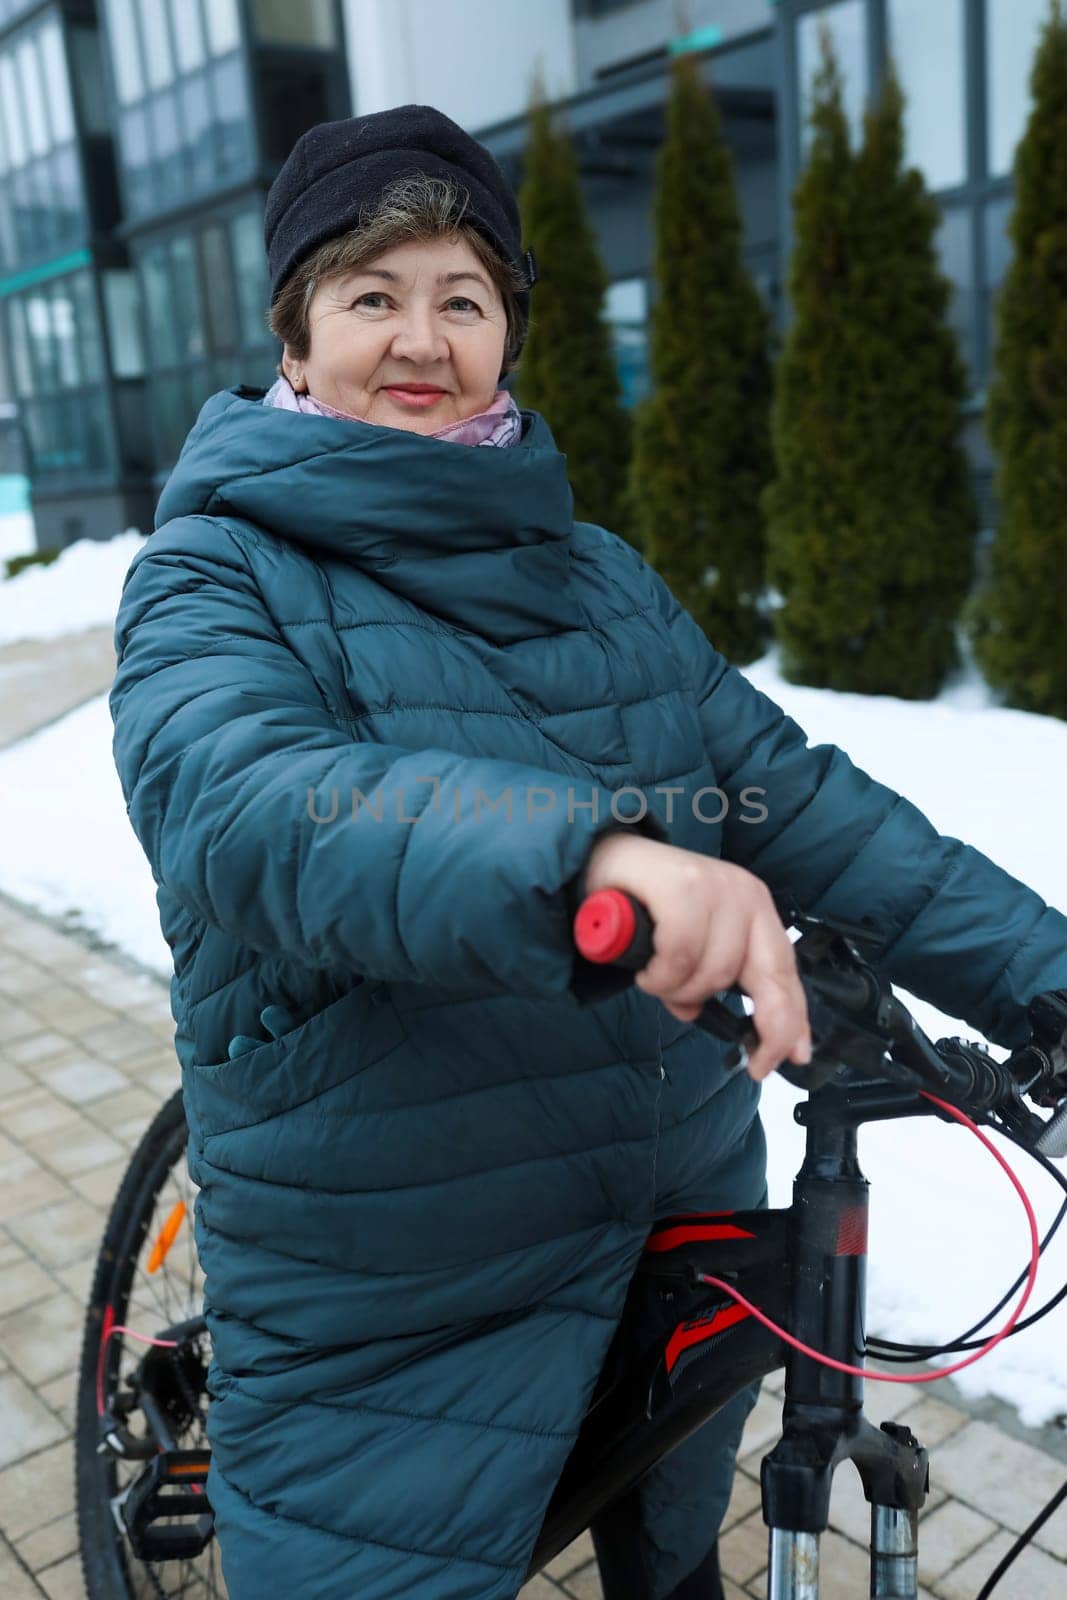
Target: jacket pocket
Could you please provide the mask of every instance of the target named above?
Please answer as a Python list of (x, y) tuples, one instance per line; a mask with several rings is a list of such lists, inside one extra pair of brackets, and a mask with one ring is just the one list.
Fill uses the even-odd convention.
[(384, 985), (361, 981), (345, 994), (286, 1033), (233, 1058), (213, 1063), (192, 1063), (186, 1074), (186, 1095), (191, 1094), (200, 1137), (251, 1126), (288, 1112), (374, 1065), (404, 1040), (404, 1031)]

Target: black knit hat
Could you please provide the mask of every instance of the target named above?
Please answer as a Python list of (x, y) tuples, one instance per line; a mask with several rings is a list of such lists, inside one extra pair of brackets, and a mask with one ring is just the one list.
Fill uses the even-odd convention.
[(529, 315), (529, 289), (538, 278), (534, 253), (521, 247), (521, 225), (516, 197), (492, 154), (446, 115), (429, 106), (407, 105), (363, 116), (318, 124), (302, 133), (270, 189), (265, 208), (265, 232), (272, 305), (295, 267), (322, 243), (358, 225), (362, 215), (369, 216), (384, 189), (395, 177), (414, 172), (458, 180), (471, 196), (464, 216), (503, 258), (513, 264), (526, 278), (527, 290), (516, 295), (524, 317)]

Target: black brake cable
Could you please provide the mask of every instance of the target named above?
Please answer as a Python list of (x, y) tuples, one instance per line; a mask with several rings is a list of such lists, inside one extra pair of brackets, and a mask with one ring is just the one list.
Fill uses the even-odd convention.
[[(1017, 1279), (994, 1308), (960, 1338), (939, 1346), (911, 1347), (886, 1340), (868, 1339), (866, 1348), (879, 1359), (888, 1362), (912, 1361), (933, 1355), (952, 1354), (978, 1348), (983, 1341), (971, 1337), (981, 1329), (1004, 1307), (1028, 1275), (1028, 1268)], [(1067, 1482), (1064, 1482), (1018, 1537), (986, 1580), (975, 1600), (988, 1600), (994, 1588), (1041, 1528), (1067, 1498)], [(1067, 1194), (1067, 1179), (1046, 1156), (1031, 1147), (1019, 1136), (996, 1123), (992, 1117), (985, 1115), (974, 1120), (997, 1131), (1033, 1158)], [(1043, 1318), (1067, 1297), (1067, 1282), (1043, 1307), (1016, 1325), (1009, 1337), (1021, 1332)], [(1039, 1247), (1042, 1255), (1067, 1213), (1066, 1198)]]
[[(867, 1342), (868, 1353), (887, 1363), (907, 1363), (940, 1355), (960, 1353), (979, 1348), (983, 1340), (973, 1338), (1007, 1303), (1022, 1285), (1028, 1274), (1028, 1268), (1022, 1272), (996, 1305), (975, 1324), (955, 1339), (936, 1345), (918, 1346), (870, 1337)], [(1067, 1179), (1046, 1156), (1030, 1147), (1021, 1137), (1003, 1127), (987, 1116), (976, 1118), (981, 1125), (992, 1128), (1033, 1158), (1067, 1194)], [(1066, 1282), (1046, 1304), (1016, 1325), (1009, 1337), (1022, 1332), (1046, 1316), (1067, 1298)], [(1067, 1214), (1067, 1199), (1065, 1199), (1040, 1245), (1041, 1255), (1051, 1241)]]
[(1017, 1539), (994, 1569), (978, 1594), (977, 1600), (987, 1600), (993, 1589), (1016, 1559), (1044, 1524), (1054, 1513), (1067, 1497), (1067, 1482), (1065, 1482)]

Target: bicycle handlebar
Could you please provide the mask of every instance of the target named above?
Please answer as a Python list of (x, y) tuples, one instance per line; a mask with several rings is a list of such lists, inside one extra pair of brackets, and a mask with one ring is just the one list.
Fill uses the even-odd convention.
[[(870, 928), (815, 918), (790, 909), (787, 920), (801, 931), (793, 948), (806, 1001), (813, 1048), (812, 1061), (804, 1068), (783, 1061), (778, 1069), (793, 1085), (811, 1091), (850, 1069), (862, 1075), (901, 1082), (938, 1094), (973, 1113), (996, 1113), (1011, 1130), (1046, 1155), (1067, 1155), (1067, 993), (1042, 994), (1029, 1003), (1032, 1040), (1001, 1064), (980, 1045), (958, 1038), (932, 1041), (861, 951), (876, 944)], [(653, 925), (644, 905), (625, 891), (606, 888), (586, 897), (574, 920), (574, 943), (587, 960), (640, 972), (653, 955)], [(714, 997), (706, 1001), (694, 1024), (750, 1053), (760, 1042), (753, 1023)], [(1046, 1122), (1023, 1105), (1022, 1094), (1055, 1111)], [(720, 994), (741, 995), (736, 987)]]

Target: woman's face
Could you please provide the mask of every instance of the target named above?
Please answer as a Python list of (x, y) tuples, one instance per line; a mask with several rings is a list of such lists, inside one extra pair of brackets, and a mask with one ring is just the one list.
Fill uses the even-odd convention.
[[(506, 315), (500, 294), (466, 240), (411, 241), (382, 254), (370, 266), (318, 283), (309, 306), (310, 352), (303, 361), (294, 359), (287, 344), (281, 365), (293, 388), (335, 408), (378, 424), (428, 434), (487, 409), (496, 392), (506, 338)], [(406, 384), (430, 386), (438, 392), (416, 404), (403, 391)]]

